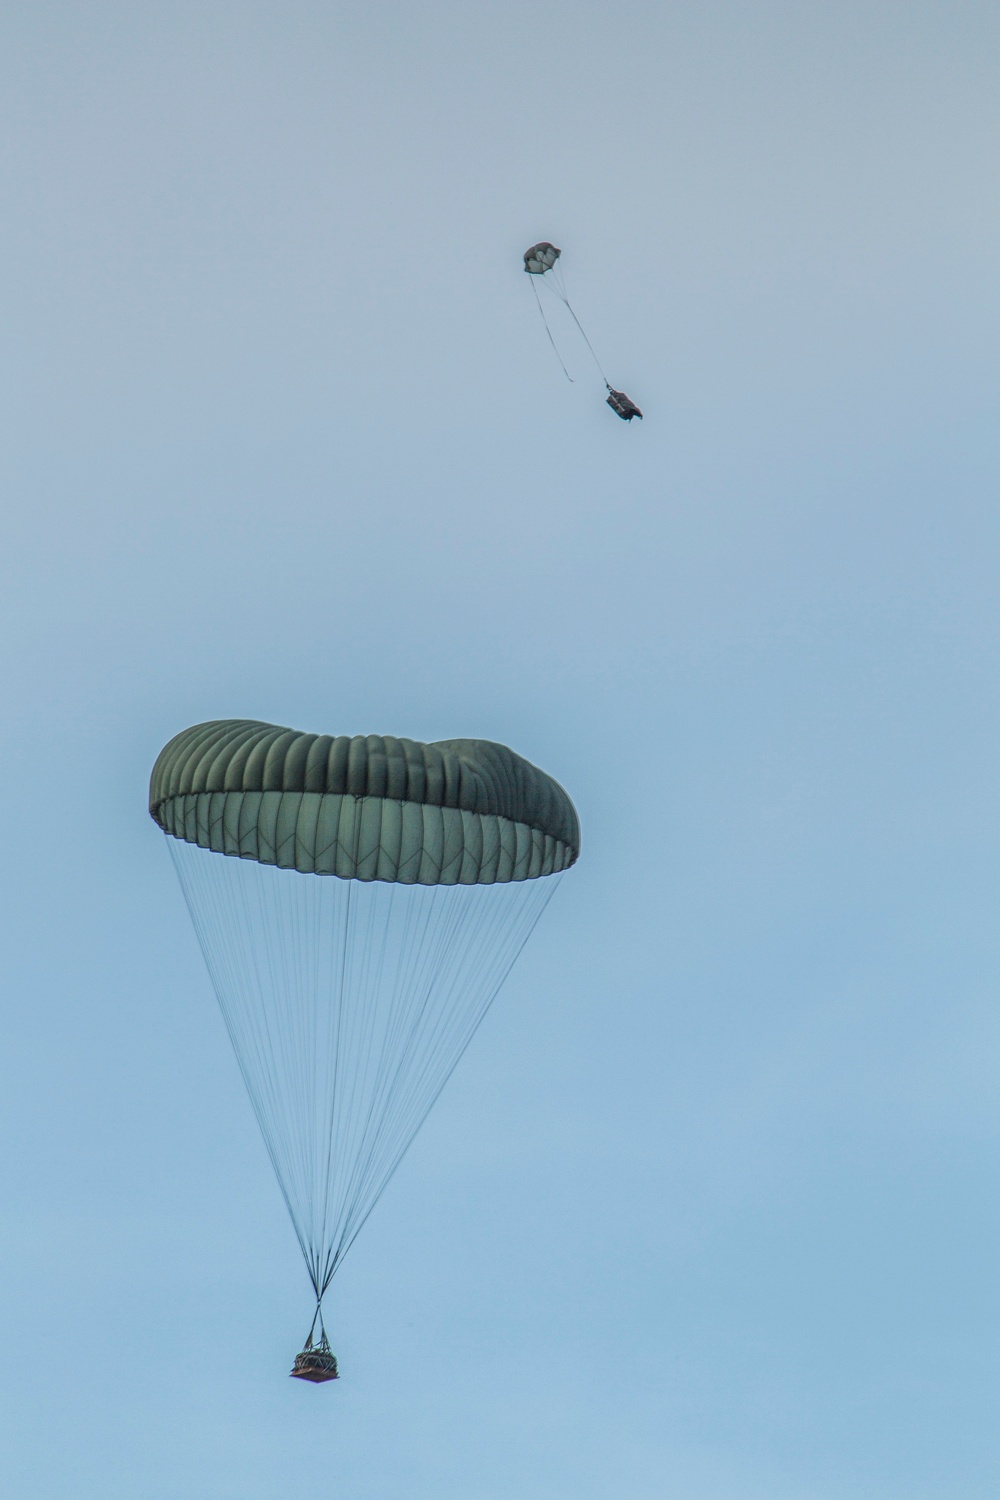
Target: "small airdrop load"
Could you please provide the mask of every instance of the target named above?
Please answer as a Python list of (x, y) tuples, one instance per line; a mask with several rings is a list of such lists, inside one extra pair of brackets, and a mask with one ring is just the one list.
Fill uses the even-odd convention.
[(623, 392), (615, 390), (609, 384), (607, 402), (622, 420), (630, 421), (635, 417), (642, 419), (643, 413), (634, 402)]

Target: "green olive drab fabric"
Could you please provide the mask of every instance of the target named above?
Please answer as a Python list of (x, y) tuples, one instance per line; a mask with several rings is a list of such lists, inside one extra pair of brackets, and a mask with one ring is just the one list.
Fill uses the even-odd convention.
[(160, 753), (150, 779), (150, 815), (168, 835), (221, 853), (307, 873), (421, 885), (486, 884), (533, 879), (558, 872), (573, 864), (579, 852), (579, 823), (572, 802), (558, 783), (506, 747), (486, 740), (448, 740), (429, 744), (385, 736), (335, 736), (310, 734), (251, 720), (220, 720), (195, 726), (175, 736)]

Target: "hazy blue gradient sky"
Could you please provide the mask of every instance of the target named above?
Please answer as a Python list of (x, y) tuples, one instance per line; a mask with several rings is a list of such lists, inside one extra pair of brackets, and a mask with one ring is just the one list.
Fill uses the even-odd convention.
[[(33, 1), (0, 14), (2, 348), (4, 991), (0, 1086), (0, 1494), (24, 1500), (272, 1500), (295, 1491), (359, 1500), (992, 1500), (1000, 1492), (997, 686), (1000, 9), (980, 2), (391, 3)], [(581, 809), (585, 852), (337, 1281), (329, 1313), (345, 1379), (316, 1390), (285, 1378), (310, 1313), (306, 1277), (226, 1040), (161, 838), (145, 814), (146, 776), (163, 741), (193, 721), (235, 714), (321, 730), (499, 738), (561, 779)], [(566, 280), (609, 373), (647, 412), (643, 424), (616, 422), (574, 346), (575, 386), (559, 374), (521, 270), (521, 250), (542, 236), (563, 246)]]

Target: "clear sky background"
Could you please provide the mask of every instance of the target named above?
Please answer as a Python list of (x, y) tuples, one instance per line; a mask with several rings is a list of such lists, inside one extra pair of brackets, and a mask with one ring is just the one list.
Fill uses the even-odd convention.
[[(23, 1500), (275, 1500), (293, 1490), (363, 1500), (990, 1500), (1000, 1491), (997, 660), (1000, 11), (990, 4), (701, 0), (521, 4), (36, 0), (0, 15), (2, 526), (3, 1035), (0, 1062), (0, 1493)], [(335, 1284), (329, 1319), (345, 1378), (315, 1390), (286, 1377), (310, 1318), (309, 1287), (145, 793), (155, 753), (188, 723), (232, 714), (332, 732), (494, 737), (563, 781), (581, 810), (585, 851)], [(545, 342), (520, 255), (538, 237), (563, 246), (566, 281), (611, 378), (644, 407), (644, 423), (617, 422), (573, 341), (568, 385)]]

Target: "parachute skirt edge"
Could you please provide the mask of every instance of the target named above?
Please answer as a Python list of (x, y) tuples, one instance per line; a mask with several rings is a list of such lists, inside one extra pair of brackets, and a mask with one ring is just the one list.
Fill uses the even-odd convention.
[(376, 797), (302, 791), (221, 791), (189, 793), (167, 798), (154, 809), (154, 819), (168, 836), (221, 854), (306, 873), (350, 879), (424, 885), (489, 884), (536, 879), (562, 871), (575, 862), (576, 850), (551, 834), (499, 815)]

